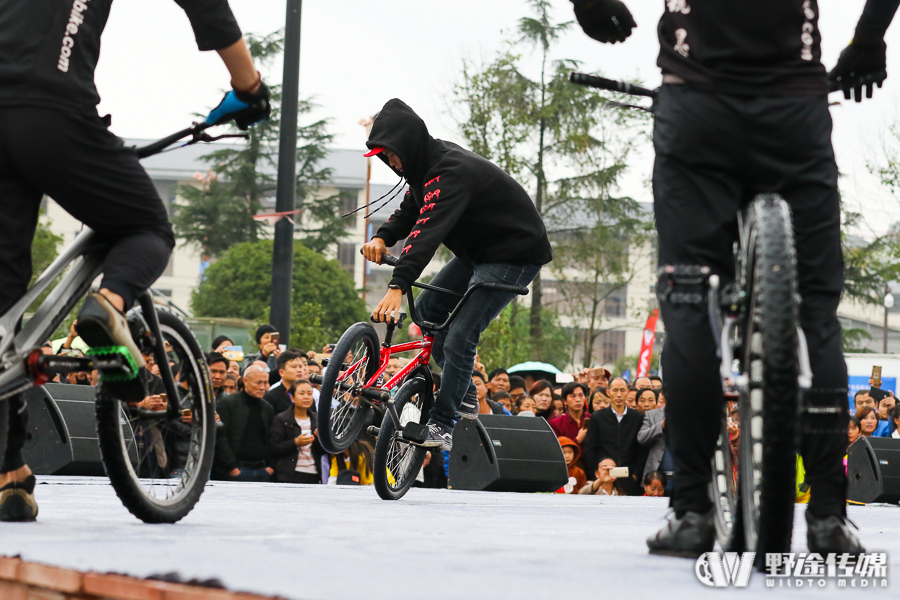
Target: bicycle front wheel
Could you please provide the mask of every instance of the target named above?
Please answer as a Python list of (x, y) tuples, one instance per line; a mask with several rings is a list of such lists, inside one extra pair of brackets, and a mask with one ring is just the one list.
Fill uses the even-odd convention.
[(9, 416), (10, 405), (8, 399), (6, 400), (0, 400), (0, 461), (2, 461), (6, 453), (8, 438)]
[(101, 455), (113, 488), (127, 509), (142, 521), (150, 523), (173, 523), (179, 521), (193, 509), (205, 487), (213, 461), (215, 446), (215, 413), (214, 398), (206, 361), (197, 341), (187, 324), (173, 312), (157, 306), (160, 332), (176, 363), (172, 369), (181, 393), (180, 407), (191, 411), (190, 423), (184, 423), (180, 416), (170, 420), (167, 416), (149, 415), (120, 401), (101, 382), (96, 405), (97, 428)]
[(392, 402), (400, 419), (400, 429), (396, 428), (394, 422), (389, 413), (385, 414), (378, 436), (374, 458), (374, 485), (379, 496), (385, 500), (397, 500), (404, 496), (414, 482), (422, 468), (428, 449), (405, 442), (401, 436), (403, 427), (411, 422), (423, 425), (427, 423), (432, 405), (432, 391), (423, 377), (414, 377), (406, 382), (400, 389)]
[(330, 454), (340, 454), (356, 439), (364, 425), (371, 407), (357, 392), (375, 373), (379, 365), (379, 342), (377, 333), (371, 324), (360, 322), (347, 329), (336, 345), (323, 374), (318, 405), (318, 427), (320, 444)]
[(756, 198), (749, 208), (745, 242), (742, 281), (749, 303), (746, 321), (741, 371), (747, 376), (748, 384), (740, 400), (739, 481), (746, 551), (756, 551), (760, 557), (767, 552), (789, 552), (791, 545), (795, 489), (796, 439), (800, 404), (798, 344), (798, 295), (795, 247), (789, 207), (783, 199), (773, 194)]

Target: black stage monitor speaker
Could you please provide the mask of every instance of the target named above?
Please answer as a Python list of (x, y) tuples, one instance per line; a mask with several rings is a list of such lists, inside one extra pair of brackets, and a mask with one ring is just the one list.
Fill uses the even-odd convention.
[[(97, 388), (91, 386), (49, 383), (42, 387), (29, 390), (26, 394), (29, 415), (27, 428), (28, 436), (23, 452), (27, 461), (37, 475), (68, 475), (105, 476), (105, 470), (101, 460), (96, 431), (95, 405)], [(137, 460), (134, 453), (133, 433), (128, 425), (123, 432), (127, 446), (132, 447), (132, 461)]]
[(568, 482), (568, 473), (561, 447), (555, 434), (543, 418), (493, 415), (482, 415), (477, 419), (460, 419), (453, 431), (453, 448), (450, 454), (449, 477), (449, 488), (463, 490), (523, 492), (555, 492)]
[(900, 440), (891, 438), (861, 437), (848, 449), (848, 499), (853, 501), (867, 503), (881, 502), (894, 503), (900, 502)]

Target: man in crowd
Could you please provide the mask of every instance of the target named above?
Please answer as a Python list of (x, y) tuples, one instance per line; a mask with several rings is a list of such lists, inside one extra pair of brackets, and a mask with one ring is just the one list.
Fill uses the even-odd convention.
[(273, 340), (273, 334), (277, 335), (275, 328), (269, 324), (264, 324), (259, 327), (255, 334), (255, 340), (259, 348), (259, 352), (246, 354), (243, 361), (244, 369), (255, 361), (262, 361), (268, 366), (271, 376), (270, 383), (277, 382), (277, 360), (281, 352), (279, 345), (276, 340)]
[(516, 406), (520, 399), (527, 395), (527, 390), (525, 381), (521, 376), (513, 375), (509, 377), (509, 394), (512, 406)]
[(869, 389), (862, 389), (857, 391), (854, 398), (855, 410), (851, 411), (854, 414), (862, 408), (866, 406), (869, 406), (876, 409), (875, 400), (869, 395)]
[(509, 376), (506, 370), (502, 368), (497, 368), (490, 372), (488, 379), (488, 389), (491, 395), (492, 394), (499, 391), (504, 391), (508, 392), (510, 388), (510, 383)]
[(478, 414), (507, 414), (501, 404), (493, 401), (487, 397), (488, 387), (486, 383), (485, 376), (479, 371), (473, 371), (472, 380), (476, 389), (476, 395), (479, 405)]
[(218, 352), (210, 352), (207, 356), (207, 360), (213, 391), (214, 399), (219, 400), (223, 395), (223, 388), (227, 374), (228, 360)]
[(659, 469), (665, 450), (665, 408), (656, 408), (646, 411), (644, 414), (641, 428), (638, 433), (637, 438), (638, 443), (647, 448), (648, 456), (642, 477), (650, 473)]
[(635, 379), (634, 388), (637, 390), (652, 388), (652, 380), (648, 377), (639, 377)]
[(281, 413), (294, 406), (288, 392), (292, 385), (297, 381), (308, 379), (307, 359), (303, 353), (290, 348), (279, 356), (277, 362), (280, 381), (271, 386), (263, 398), (273, 407), (276, 415)]
[(661, 377), (657, 375), (649, 376), (651, 383), (652, 388), (656, 390), (662, 390), (663, 384)]
[(235, 481), (270, 481), (273, 470), (268, 464), (268, 440), (271, 426), (275, 413), (271, 405), (263, 399), (268, 383), (268, 375), (265, 369), (258, 365), (252, 364), (244, 372), (244, 391), (225, 397), (218, 403), (217, 410), (223, 425), (218, 431), (216, 453), (220, 471), (227, 475), (227, 479)]
[(564, 385), (561, 391), (561, 395), (565, 403), (566, 411), (563, 415), (554, 418), (549, 423), (557, 437), (565, 437), (575, 441), (580, 447), (587, 433), (588, 422), (586, 416), (585, 406), (589, 393), (586, 385), (580, 383), (572, 382)]
[(639, 446), (636, 438), (643, 422), (640, 412), (627, 408), (625, 401), (629, 390), (627, 382), (622, 377), (616, 377), (610, 383), (608, 393), (611, 403), (609, 407), (596, 412), (590, 418), (587, 431), (582, 444), (587, 472), (595, 472), (602, 457), (610, 457), (617, 465), (630, 468), (629, 476), (620, 482), (627, 493), (632, 493), (636, 480), (635, 467), (638, 462)]

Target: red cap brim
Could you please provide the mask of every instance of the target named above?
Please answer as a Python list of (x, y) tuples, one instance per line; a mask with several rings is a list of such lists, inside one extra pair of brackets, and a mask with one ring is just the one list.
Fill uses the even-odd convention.
[(364, 157), (369, 157), (374, 156), (384, 151), (384, 148), (380, 147), (375, 147), (368, 152), (364, 154)]

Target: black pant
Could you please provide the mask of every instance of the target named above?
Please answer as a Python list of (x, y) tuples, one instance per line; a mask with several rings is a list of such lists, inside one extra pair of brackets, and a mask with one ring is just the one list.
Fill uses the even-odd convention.
[[(843, 284), (837, 169), (831, 144), (831, 121), (825, 96), (740, 97), (700, 92), (678, 85), (664, 85), (658, 98), (654, 135), (656, 155), (653, 182), (660, 265), (706, 265), (726, 282), (734, 279), (733, 246), (737, 233), (737, 214), (757, 193), (778, 192), (789, 202), (793, 217), (801, 297), (800, 320), (809, 345), (814, 388), (807, 401), (823, 405), (846, 404), (847, 370), (842, 354), (840, 327), (836, 314)], [(706, 487), (711, 478), (711, 459), (719, 429), (723, 399), (716, 351), (705, 304), (660, 303), (667, 334), (662, 362), (667, 402), (667, 448), (671, 449), (675, 471), (675, 493), (671, 504), (677, 512), (706, 510), (711, 506)], [(842, 463), (847, 435), (838, 431), (846, 419), (845, 414), (826, 423), (831, 433), (803, 435), (800, 449), (811, 488), (810, 510), (819, 516), (845, 513), (846, 479)]]
[[(7, 310), (26, 292), (32, 275), (31, 248), (43, 195), (49, 196), (73, 216), (95, 231), (99, 242), (110, 248), (103, 266), (103, 286), (122, 296), (128, 305), (163, 273), (174, 244), (174, 238), (165, 207), (150, 178), (141, 166), (134, 152), (126, 148), (97, 115), (75, 115), (48, 108), (0, 108), (0, 266), (0, 312)], [(14, 399), (1, 409), (11, 409), (10, 442), (0, 472), (12, 470), (24, 464), (21, 453), (25, 430), (21, 399)]]

